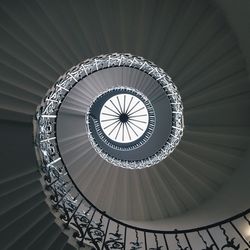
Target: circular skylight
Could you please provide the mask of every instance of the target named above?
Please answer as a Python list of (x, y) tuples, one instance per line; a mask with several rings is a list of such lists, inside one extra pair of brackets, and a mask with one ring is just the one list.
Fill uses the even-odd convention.
[(114, 87), (107, 90), (98, 95), (91, 104), (87, 113), (87, 128), (89, 132), (89, 138), (93, 146), (96, 142), (99, 146), (104, 143), (108, 146), (102, 146), (107, 152), (110, 148), (118, 150), (127, 151), (132, 150), (144, 144), (150, 138), (153, 133), (155, 124), (155, 114), (151, 103), (146, 96), (142, 94), (139, 90), (128, 87)]
[(108, 138), (114, 141), (121, 143), (128, 143), (133, 142), (142, 136), (145, 132), (148, 126), (149, 120), (149, 115), (146, 107), (144, 103), (140, 99), (133, 95), (124, 93), (113, 96), (108, 100), (104, 104), (101, 110), (100, 117), (100, 124), (102, 129)]

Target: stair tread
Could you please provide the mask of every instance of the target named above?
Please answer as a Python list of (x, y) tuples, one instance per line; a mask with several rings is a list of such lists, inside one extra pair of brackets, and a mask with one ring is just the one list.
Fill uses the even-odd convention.
[(75, 248), (71, 245), (68, 243), (63, 247), (63, 250), (75, 250)]
[(38, 171), (31, 171), (33, 172), (26, 174), (28, 175), (21, 176), (8, 181), (4, 182), (0, 184), (0, 197), (19, 189), (20, 188), (30, 184), (37, 181), (41, 176)]
[(22, 238), (24, 236), (28, 234), (26, 233), (34, 228), (36, 228), (36, 224), (38, 223), (46, 217), (47, 217), (49, 221), (54, 221), (54, 217), (53, 216), (50, 212), (47, 205), (45, 202), (40, 205), (31, 210), (31, 211), (20, 218), (6, 228), (0, 232), (1, 233), (0, 244), (3, 248), (8, 246)]
[[(27, 249), (32, 250), (47, 250), (55, 240), (58, 236), (59, 233), (60, 235), (61, 229), (54, 223), (52, 223), (49, 227), (44, 230), (43, 231), (41, 235), (30, 245), (27, 248)], [(45, 228), (44, 226), (43, 229)]]
[(62, 231), (50, 246), (48, 249), (49, 250), (55, 250), (64, 249), (62, 248), (66, 245), (68, 238)]
[(32, 197), (36, 194), (41, 192), (42, 191), (42, 187), (39, 181), (38, 180), (35, 182), (33, 182), (28, 185), (25, 186), (18, 189), (13, 192), (9, 193), (8, 194), (1, 197), (0, 214), (2, 214), (6, 212), (12, 208), (22, 203), (23, 203), (23, 201)]
[(36, 206), (41, 204), (44, 200), (45, 196), (43, 192), (41, 190), (41, 192), (36, 194), (29, 199), (26, 200), (22, 203), (10, 209), (0, 217), (1, 219), (0, 230), (2, 230), (10, 225), (23, 216), (28, 213)]

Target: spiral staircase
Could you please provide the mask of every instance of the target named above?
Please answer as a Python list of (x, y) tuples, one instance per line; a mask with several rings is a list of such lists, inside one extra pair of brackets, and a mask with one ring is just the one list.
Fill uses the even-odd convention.
[[(212, 225), (216, 228), (227, 223), (236, 227), (235, 232), (229, 231), (231, 236), (236, 238), (235, 248), (227, 247), (222, 249), (249, 249), (250, 239), (250, 195), (249, 169), (250, 159), (250, 85), (249, 81), (250, 67), (250, 5), (248, 0), (235, 1), (231, 0), (204, 1), (192, 0), (143, 1), (55, 1), (14, 1), (0, 0), (0, 59), (1, 63), (0, 86), (0, 131), (1, 144), (0, 148), (1, 162), (0, 189), (0, 249), (92, 249), (94, 244), (80, 244), (72, 237), (73, 229), (64, 227), (57, 210), (53, 209), (42, 180), (34, 149), (32, 120), (38, 106), (47, 92), (61, 75), (73, 66), (86, 59), (103, 54), (118, 52), (139, 55), (155, 63), (169, 74), (178, 88), (183, 101), (185, 124), (184, 135), (179, 145), (172, 154), (156, 166), (140, 170), (129, 170), (115, 167), (101, 159), (94, 151), (81, 127), (83, 114), (86, 110), (91, 100), (107, 87), (105, 79), (89, 84), (87, 94), (80, 86), (73, 88), (61, 107), (60, 120), (64, 127), (58, 128), (59, 144), (72, 177), (82, 193), (95, 207), (121, 222), (121, 226), (131, 225), (132, 229), (147, 229), (149, 235), (147, 245), (143, 244), (141, 249), (201, 249), (200, 245), (193, 244), (187, 237), (191, 229)], [(176, 245), (164, 235), (158, 242), (156, 229), (172, 233)], [(217, 249), (221, 249), (225, 234), (220, 237), (218, 232), (216, 236), (210, 238), (216, 242)], [(68, 122), (75, 124), (73, 131), (67, 130)], [(174, 238), (175, 229), (184, 234)], [(155, 240), (161, 247), (154, 248)], [(131, 241), (136, 232), (130, 232)], [(240, 248), (236, 246), (240, 241)]]

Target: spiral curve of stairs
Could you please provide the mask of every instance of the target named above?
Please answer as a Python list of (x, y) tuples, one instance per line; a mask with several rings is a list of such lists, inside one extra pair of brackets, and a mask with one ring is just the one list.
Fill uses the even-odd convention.
[[(119, 220), (148, 223), (176, 217), (196, 208), (213, 198), (230, 179), (240, 166), (249, 149), (250, 137), (250, 87), (247, 60), (240, 47), (236, 36), (218, 5), (214, 2), (193, 0), (141, 1), (38, 1), (14, 1), (0, 0), (0, 62), (1, 66), (0, 83), (1, 168), (0, 187), (0, 249), (75, 249), (75, 246), (63, 231), (50, 209), (40, 181), (41, 177), (34, 152), (32, 118), (43, 97), (59, 76), (64, 74), (71, 67), (88, 58), (103, 54), (118, 52), (138, 55), (154, 62), (168, 73), (178, 88), (183, 101), (185, 125), (184, 135), (179, 145), (171, 155), (155, 167), (133, 171), (114, 167), (107, 163), (96, 154), (89, 143), (86, 132), (81, 126), (83, 115), (92, 99), (109, 86), (104, 78), (91, 85), (87, 94), (78, 85), (72, 90), (62, 105), (61, 116), (63, 126), (58, 140), (71, 174), (83, 194), (97, 207)], [(65, 130), (68, 122), (78, 124), (73, 131)]]

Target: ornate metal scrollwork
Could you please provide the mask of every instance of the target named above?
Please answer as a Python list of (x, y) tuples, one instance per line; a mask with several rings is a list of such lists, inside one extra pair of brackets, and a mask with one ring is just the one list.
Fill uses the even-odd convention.
[(140, 242), (139, 239), (138, 232), (139, 231), (135, 230), (136, 237), (136, 241), (131, 241), (130, 243), (131, 247), (130, 250), (136, 250), (144, 248), (143, 247), (143, 242)]
[(215, 245), (214, 244), (208, 245), (207, 241), (206, 241), (200, 232), (200, 231), (197, 232), (198, 234), (205, 246), (206, 247), (201, 250), (213, 250), (213, 249)]
[(159, 244), (157, 234), (154, 233), (155, 242), (156, 246), (154, 247), (149, 248), (149, 250), (161, 250), (163, 246), (159, 246)]
[(181, 244), (177, 233), (176, 232), (175, 237), (176, 243), (179, 249), (180, 250), (190, 250), (189, 247), (185, 247), (183, 248)]
[(223, 225), (221, 225), (219, 226), (221, 230), (222, 230), (224, 235), (226, 239), (226, 243), (221, 247), (221, 250), (226, 249), (231, 249), (238, 250), (240, 249), (240, 245), (241, 244), (235, 245), (235, 238), (232, 238), (230, 241), (229, 237), (226, 232), (226, 229), (221, 226)]
[(86, 230), (87, 235), (86, 235), (85, 239), (89, 244), (94, 245), (94, 246), (97, 250), (101, 249), (101, 247), (105, 234), (104, 229), (103, 231), (104, 226), (103, 221), (103, 215), (101, 215), (100, 220), (99, 222), (92, 221), (89, 226)]
[(117, 225), (117, 229), (115, 233), (109, 233), (110, 236), (108, 240), (104, 242), (104, 247), (106, 250), (115, 249), (124, 249), (124, 240), (121, 233), (119, 233), (119, 229), (120, 227), (118, 223)]

